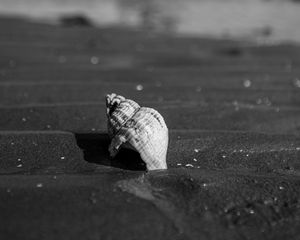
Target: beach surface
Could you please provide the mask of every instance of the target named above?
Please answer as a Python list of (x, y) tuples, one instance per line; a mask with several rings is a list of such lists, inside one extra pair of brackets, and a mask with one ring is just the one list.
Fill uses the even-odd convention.
[[(96, 27), (80, 22), (63, 21), (59, 24), (38, 23), (24, 18), (0, 17), (0, 239), (216, 239), (300, 239), (300, 46), (292, 43), (264, 44), (251, 41), (221, 40), (211, 38), (187, 37), (128, 27)], [(168, 169), (146, 172), (144, 164), (137, 153), (123, 149), (113, 161), (108, 155), (109, 139), (107, 135), (104, 96), (112, 91), (137, 101), (141, 105), (155, 108), (163, 115), (170, 130), (170, 140), (167, 159)]]

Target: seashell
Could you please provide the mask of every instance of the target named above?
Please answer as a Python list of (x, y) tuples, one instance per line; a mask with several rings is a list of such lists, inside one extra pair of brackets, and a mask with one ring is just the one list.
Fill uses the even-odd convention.
[(106, 96), (107, 118), (108, 133), (111, 139), (111, 143), (109, 147), (110, 156), (114, 157), (118, 152), (121, 147), (129, 148), (139, 152), (142, 159), (146, 164), (148, 170), (163, 169), (167, 169), (166, 159), (168, 144), (168, 129), (162, 116), (155, 110), (151, 108), (141, 107), (134, 101), (113, 93)]

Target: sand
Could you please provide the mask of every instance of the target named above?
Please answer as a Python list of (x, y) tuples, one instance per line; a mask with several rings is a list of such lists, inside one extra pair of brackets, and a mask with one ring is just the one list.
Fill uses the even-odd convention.
[[(300, 237), (300, 194), (299, 190), (300, 180), (300, 79), (300, 47), (292, 44), (270, 45), (260, 45), (249, 42), (180, 37), (123, 28), (66, 27), (31, 22), (24, 19), (0, 18), (0, 158), (0, 239), (296, 239)], [(170, 131), (170, 141), (167, 159), (168, 170), (147, 172), (138, 154), (129, 150), (122, 150), (115, 160), (110, 159), (107, 150), (109, 140), (106, 129), (104, 94), (115, 92), (134, 99), (145, 106), (154, 107), (164, 116)]]

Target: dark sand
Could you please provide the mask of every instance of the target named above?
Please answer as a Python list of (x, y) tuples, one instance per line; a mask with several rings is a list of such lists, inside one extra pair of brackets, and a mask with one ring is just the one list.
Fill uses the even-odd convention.
[[(0, 239), (300, 239), (300, 47), (289, 44), (270, 46), (259, 46), (251, 43), (200, 38), (187, 38), (158, 34), (123, 28), (64, 27), (35, 23), (20, 19), (1, 18), (0, 23), (0, 234)], [(114, 161), (108, 158), (104, 95), (111, 92), (116, 92), (136, 100), (143, 105), (156, 108), (165, 118), (170, 131), (170, 141), (167, 161), (169, 169), (165, 171), (144, 172), (145, 166), (137, 153), (123, 149)], [(140, 92), (136, 88), (139, 83), (143, 88)]]

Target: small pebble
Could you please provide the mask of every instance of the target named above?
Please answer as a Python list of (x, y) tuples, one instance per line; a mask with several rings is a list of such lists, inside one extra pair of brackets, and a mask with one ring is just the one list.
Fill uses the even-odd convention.
[(23, 122), (26, 122), (27, 120), (24, 116), (22, 119)]
[(267, 205), (269, 205), (273, 203), (274, 202), (270, 199), (266, 199), (265, 201), (264, 199), (264, 204)]
[(295, 87), (300, 88), (300, 79), (299, 78), (295, 78), (293, 82), (294, 82)]
[(17, 168), (21, 168), (23, 165), (22, 164), (18, 164), (17, 167)]
[(184, 166), (189, 167), (195, 167), (191, 164), (187, 164)]
[(99, 63), (99, 58), (95, 56), (93, 56), (92, 58), (91, 56), (90, 62), (95, 65)]
[(197, 159), (195, 158), (194, 157), (193, 161), (197, 162)]
[(199, 149), (194, 149), (194, 152), (198, 153), (199, 151)]
[(250, 80), (246, 79), (247, 80), (244, 80), (243, 84), (245, 88), (249, 88), (251, 85), (252, 84)]
[(143, 86), (140, 84), (136, 86), (136, 90), (138, 91), (142, 91), (143, 90)]
[(43, 184), (41, 183), (39, 183), (35, 186), (38, 188), (44, 187), (43, 186)]
[(250, 209), (249, 212), (250, 214), (254, 214), (254, 210), (252, 209)]
[(181, 166), (182, 164), (181, 163), (177, 163), (177, 166)]
[(60, 158), (63, 160), (66, 158), (63, 156)]

